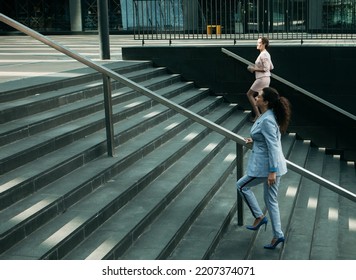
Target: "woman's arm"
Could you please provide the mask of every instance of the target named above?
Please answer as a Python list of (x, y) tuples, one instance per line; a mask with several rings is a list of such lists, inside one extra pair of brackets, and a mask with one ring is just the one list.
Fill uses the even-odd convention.
[(266, 143), (267, 145), (269, 161), (269, 173), (273, 173), (277, 172), (279, 153), (280, 153), (279, 149), (279, 145), (278, 128), (277, 124), (269, 118), (266, 118), (261, 125), (261, 131), (265, 138)]
[(256, 64), (254, 65), (249, 65), (247, 68), (251, 73), (256, 72), (264, 72), (269, 71), (273, 68), (272, 65), (271, 61), (268, 54), (264, 52), (263, 53), (262, 52), (257, 60), (262, 67), (257, 66)]

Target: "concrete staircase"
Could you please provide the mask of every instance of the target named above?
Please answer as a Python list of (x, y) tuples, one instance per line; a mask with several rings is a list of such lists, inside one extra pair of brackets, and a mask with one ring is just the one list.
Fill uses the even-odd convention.
[[(284, 177), (280, 192), (282, 220), (287, 239), (285, 246), (272, 252), (261, 248), (271, 240), (270, 231), (252, 233), (236, 225), (235, 153), (236, 148), (234, 143), (118, 83), (113, 82), (113, 111), (116, 157), (108, 157), (106, 153), (105, 126), (101, 76), (88, 69), (77, 69), (66, 73), (77, 74), (75, 78), (58, 77), (45, 83), (29, 78), (28, 86), (20, 88), (14, 83), (0, 94), (0, 259), (243, 259), (356, 259), (356, 250), (352, 249), (356, 240), (356, 209), (353, 203), (292, 172)], [(150, 62), (120, 61), (109, 63), (106, 66), (206, 118), (247, 137), (250, 125), (247, 112), (239, 110), (237, 105), (225, 103), (223, 98), (211, 94), (209, 89), (195, 87), (193, 82), (184, 80), (180, 75), (170, 73), (163, 67), (152, 67)], [(338, 159), (292, 134), (283, 136), (283, 145), (286, 156), (291, 160), (355, 192), (356, 179), (354, 166)], [(245, 208), (245, 218), (250, 221), (249, 211)], [(260, 200), (262, 194), (256, 189)]]

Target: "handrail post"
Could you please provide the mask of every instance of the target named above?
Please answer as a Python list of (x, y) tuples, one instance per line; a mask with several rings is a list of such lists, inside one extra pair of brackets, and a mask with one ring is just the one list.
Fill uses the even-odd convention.
[(112, 105), (111, 88), (111, 84), (110, 77), (104, 74), (103, 75), (103, 85), (104, 97), (105, 117), (107, 145), (107, 150), (108, 156), (115, 156), (114, 141), (114, 133), (112, 115)]
[[(236, 144), (236, 168), (237, 180), (241, 178), (243, 175), (243, 147), (241, 144), (237, 143)], [(237, 189), (237, 222), (239, 226), (242, 226), (244, 224), (243, 219), (243, 202), (242, 197), (239, 191)]]

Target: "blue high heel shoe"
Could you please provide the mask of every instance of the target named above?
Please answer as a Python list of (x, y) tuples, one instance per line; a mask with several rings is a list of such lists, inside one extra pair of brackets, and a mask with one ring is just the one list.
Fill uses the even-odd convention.
[(282, 237), (278, 238), (272, 245), (272, 243), (264, 246), (265, 249), (275, 249), (278, 244), (280, 243), (284, 243), (285, 239), (284, 237)]
[(246, 226), (247, 229), (256, 231), (257, 230), (263, 225), (265, 224), (265, 232), (266, 230), (266, 229), (268, 221), (267, 217), (263, 217), (263, 219), (255, 226)]

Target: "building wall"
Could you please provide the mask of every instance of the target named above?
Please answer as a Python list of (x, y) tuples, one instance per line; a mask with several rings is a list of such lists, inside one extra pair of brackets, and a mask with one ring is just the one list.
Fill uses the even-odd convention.
[[(163, 26), (164, 32), (168, 32), (174, 28), (197, 31), (203, 31), (207, 24), (221, 24), (225, 32), (234, 32), (236, 20), (244, 26), (244, 32), (337, 32), (356, 32), (356, 0), (339, 1), (335, 0), (249, 0), (177, 0), (173, 1), (169, 0), (108, 0), (109, 12), (109, 23), (111, 32), (132, 32), (135, 26), (150, 26), (155, 32)], [(40, 32), (79, 32), (96, 31), (98, 27), (97, 6), (97, 0), (58, 0), (54, 1), (42, 0), (0, 0), (0, 12)], [(11, 31), (6, 25), (0, 24), (0, 32)]]
[[(293, 46), (272, 46), (270, 51), (275, 68), (273, 73), (325, 100), (347, 111), (356, 116), (356, 91), (353, 86), (353, 69), (356, 62), (356, 58), (353, 54), (354, 47), (333, 47), (317, 46), (313, 47)], [(246, 65), (222, 53), (221, 46), (180, 46), (154, 47), (147, 46), (143, 47), (126, 47), (122, 49), (123, 59), (142, 60), (152, 60), (154, 65), (167, 67), (171, 73), (180, 73), (184, 80), (194, 81), (197, 87), (205, 87), (211, 89), (212, 94), (225, 96), (228, 101), (239, 104), (243, 109), (251, 110), (246, 94), (254, 80), (254, 75), (246, 70)], [(296, 90), (291, 87), (272, 78), (271, 86), (276, 88), (280, 93), (291, 101), (293, 109), (291, 131), (296, 132), (304, 139), (311, 139), (316, 145), (333, 150), (340, 150), (349, 151), (343, 157), (356, 159), (356, 135), (353, 135), (356, 128), (356, 123), (351, 119), (333, 110)], [(248, 46), (226, 46), (227, 49), (252, 62), (257, 58), (256, 49)]]

